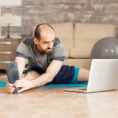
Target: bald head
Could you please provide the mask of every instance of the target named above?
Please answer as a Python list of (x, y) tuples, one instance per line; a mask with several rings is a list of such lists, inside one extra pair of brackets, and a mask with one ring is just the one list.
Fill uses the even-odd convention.
[(34, 33), (34, 42), (36, 46), (36, 48), (40, 54), (48, 54), (52, 53), (52, 51), (55, 39), (55, 33), (53, 27), (48, 24), (41, 24), (37, 25), (37, 26)]
[(55, 32), (52, 26), (48, 24), (44, 23), (42, 24), (40, 24), (36, 26), (34, 33), (34, 38), (37, 38), (39, 40), (42, 38), (40, 37), (51, 35), (49, 34), (54, 34)]

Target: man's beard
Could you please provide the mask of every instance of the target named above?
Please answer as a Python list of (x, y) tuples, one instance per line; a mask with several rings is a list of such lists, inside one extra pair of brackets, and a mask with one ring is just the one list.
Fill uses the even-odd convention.
[(51, 54), (53, 50), (53, 48), (49, 48), (45, 49), (45, 50), (40, 47), (41, 46), (36, 46), (36, 49), (41, 55), (46, 54)]
[(43, 52), (46, 54), (51, 54), (52, 52), (52, 48), (49, 48)]

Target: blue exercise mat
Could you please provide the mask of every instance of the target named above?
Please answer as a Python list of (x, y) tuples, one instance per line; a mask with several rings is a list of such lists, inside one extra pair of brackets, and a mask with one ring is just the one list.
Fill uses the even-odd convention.
[(6, 87), (7, 82), (0, 81), (0, 87)]
[[(82, 83), (74, 84), (48, 84), (41, 87), (87, 87), (88, 86), (88, 82), (80, 82)], [(7, 82), (0, 81), (0, 87), (6, 87)]]

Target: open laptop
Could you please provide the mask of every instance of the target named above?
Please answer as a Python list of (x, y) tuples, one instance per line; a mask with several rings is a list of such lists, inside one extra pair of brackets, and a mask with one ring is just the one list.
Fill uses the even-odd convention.
[(88, 83), (88, 87), (84, 88), (77, 87), (75, 88), (69, 88), (65, 89), (65, 91), (72, 92), (98, 92), (102, 91), (117, 90), (118, 88), (118, 59), (93, 59), (91, 65), (89, 79)]

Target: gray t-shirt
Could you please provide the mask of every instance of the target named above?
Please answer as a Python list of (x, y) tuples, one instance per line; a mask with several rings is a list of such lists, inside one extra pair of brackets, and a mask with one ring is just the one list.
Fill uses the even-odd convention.
[(47, 68), (52, 61), (53, 60), (65, 61), (64, 60), (66, 55), (66, 51), (63, 44), (62, 44), (58, 38), (55, 38), (54, 44), (53, 48), (54, 46), (52, 53), (50, 54), (45, 54), (41, 55), (38, 53), (37, 52), (35, 49), (34, 38), (32, 37), (33, 38), (28, 38), (22, 41), (18, 46), (16, 50), (16, 56), (19, 57), (27, 58), (28, 60), (28, 69), (37, 69), (43, 73), (44, 72), (45, 72)]

